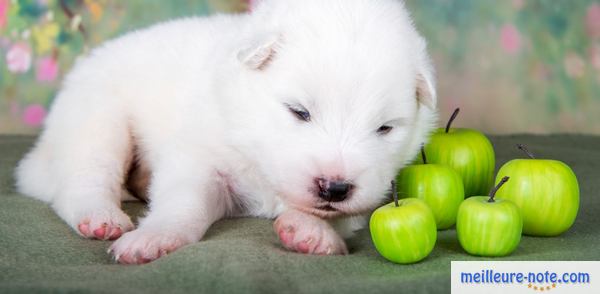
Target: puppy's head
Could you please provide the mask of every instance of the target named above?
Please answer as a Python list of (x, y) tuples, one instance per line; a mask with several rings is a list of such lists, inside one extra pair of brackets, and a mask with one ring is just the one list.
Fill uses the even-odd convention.
[(363, 213), (380, 204), (398, 170), (414, 157), (434, 124), (436, 99), (432, 68), (427, 55), (425, 42), (417, 33), (402, 4), (393, 0), (356, 0), (340, 1), (326, 0), (290, 1), (264, 1), (255, 10), (249, 31), (255, 30), (237, 55), (240, 68), (240, 90), (235, 121), (239, 125), (236, 144), (256, 161), (257, 167), (278, 193), (290, 206), (323, 217), (330, 217)]

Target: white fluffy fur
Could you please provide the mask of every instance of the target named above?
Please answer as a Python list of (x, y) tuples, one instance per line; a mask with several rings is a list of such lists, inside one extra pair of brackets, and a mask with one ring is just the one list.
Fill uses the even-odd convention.
[[(125, 234), (110, 247), (117, 260), (126, 263), (149, 262), (179, 247), (200, 240), (213, 221), (229, 216), (280, 217), (274, 225), (285, 247), (298, 251), (319, 254), (346, 253), (345, 244), (333, 229), (344, 230), (345, 217), (363, 215), (381, 203), (397, 170), (413, 158), (434, 124), (436, 102), (433, 75), (424, 40), (417, 33), (402, 3), (395, 0), (264, 0), (249, 14), (191, 18), (162, 23), (108, 42), (77, 62), (53, 104), (43, 132), (34, 148), (19, 164), (16, 175), (18, 188), (22, 193), (51, 203), (56, 212), (77, 232), (87, 237), (95, 237), (93, 231), (102, 227), (118, 238), (117, 228)], [(121, 211), (120, 204), (124, 196), (124, 181), (134, 155), (151, 171), (149, 212), (135, 230), (128, 216)], [(316, 177), (339, 178), (352, 182), (356, 187), (348, 200), (331, 204), (338, 212), (326, 212), (314, 208), (324, 202), (314, 193)], [(311, 114), (311, 122), (301, 122), (284, 105), (303, 105)], [(387, 136), (376, 131), (382, 124), (395, 127)]]

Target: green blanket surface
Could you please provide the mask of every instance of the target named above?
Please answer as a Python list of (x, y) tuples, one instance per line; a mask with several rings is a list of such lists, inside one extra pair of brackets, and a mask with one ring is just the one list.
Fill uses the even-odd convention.
[[(411, 265), (399, 265), (388, 262), (378, 255), (371, 241), (368, 229), (363, 229), (347, 242), (352, 253), (347, 256), (307, 256), (286, 251), (280, 246), (269, 219), (236, 219), (220, 221), (213, 226), (202, 241), (185, 247), (150, 264), (139, 266), (126, 266), (115, 264), (106, 253), (109, 242), (82, 239), (57, 217), (47, 204), (18, 195), (14, 189), (13, 171), (16, 163), (32, 144), (32, 137), (5, 136), (0, 138), (0, 292), (44, 292), (177, 293), (181, 292), (228, 293), (234, 292), (259, 293), (424, 293), (450, 292), (450, 260), (490, 260), (468, 255), (461, 249), (453, 229), (440, 232), (434, 251), (422, 262)], [(523, 156), (514, 149), (515, 143), (524, 143), (540, 157), (558, 159), (570, 165), (578, 176), (581, 193), (580, 211), (573, 227), (562, 236), (550, 238), (523, 237), (518, 249), (510, 256), (492, 260), (600, 260), (600, 155), (600, 137), (567, 135), (543, 136), (516, 135), (491, 138), (497, 154), (498, 167), (512, 158)], [(145, 209), (140, 203), (125, 203), (125, 210), (133, 216), (139, 216)]]

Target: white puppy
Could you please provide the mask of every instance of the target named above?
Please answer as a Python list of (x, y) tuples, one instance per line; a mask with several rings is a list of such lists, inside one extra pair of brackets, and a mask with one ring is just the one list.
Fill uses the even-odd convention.
[[(56, 98), (36, 147), (20, 162), (16, 173), (18, 190), (25, 194), (51, 203), (56, 212), (77, 232), (86, 238), (117, 239), (109, 249), (121, 263), (149, 262), (182, 246), (200, 240), (212, 223), (224, 217), (241, 216), (277, 218), (274, 227), (285, 247), (302, 253), (321, 254), (343, 254), (348, 252), (342, 237), (351, 227), (348, 220), (367, 213), (382, 202), (398, 169), (414, 157), (434, 124), (436, 102), (433, 75), (424, 40), (417, 33), (402, 3), (395, 0), (264, 0), (249, 14), (191, 18), (168, 22), (128, 34), (105, 44), (77, 62)], [(139, 193), (149, 195), (149, 211), (136, 228), (120, 207), (129, 186), (136, 186)]]

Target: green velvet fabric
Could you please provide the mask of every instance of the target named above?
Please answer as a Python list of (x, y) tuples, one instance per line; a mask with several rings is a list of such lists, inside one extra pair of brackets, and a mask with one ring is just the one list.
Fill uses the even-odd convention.
[[(203, 293), (428, 293), (449, 292), (450, 260), (487, 260), (467, 255), (461, 248), (453, 229), (440, 232), (434, 252), (422, 262), (411, 265), (399, 265), (388, 262), (378, 255), (371, 242), (368, 229), (364, 229), (348, 241), (351, 254), (347, 256), (307, 256), (285, 251), (279, 244), (269, 220), (257, 219), (223, 220), (214, 225), (202, 241), (183, 248), (150, 264), (139, 266), (126, 266), (115, 264), (106, 253), (109, 242), (86, 240), (77, 235), (55, 215), (47, 204), (18, 195), (14, 190), (13, 171), (15, 164), (34, 141), (31, 137), (0, 136), (0, 293), (28, 292), (182, 293), (186, 292)], [(579, 178), (581, 197), (580, 211), (574, 226), (562, 236), (551, 238), (524, 237), (518, 248), (511, 256), (493, 260), (600, 260), (600, 137), (580, 136), (519, 136), (491, 137), (495, 147), (499, 165), (514, 157), (522, 157), (514, 148), (515, 143), (524, 143), (540, 157), (559, 159), (570, 165)], [(145, 209), (140, 203), (129, 203), (124, 206), (127, 212), (135, 216), (141, 215)]]

